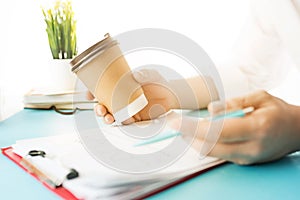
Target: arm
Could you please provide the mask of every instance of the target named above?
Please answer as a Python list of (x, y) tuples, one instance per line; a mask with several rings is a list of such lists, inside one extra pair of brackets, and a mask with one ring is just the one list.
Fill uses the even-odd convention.
[[(187, 79), (176, 80), (166, 81), (157, 71), (153, 70), (142, 70), (144, 71), (135, 72), (134, 77), (142, 86), (145, 95), (148, 101), (148, 105), (142, 110), (134, 116), (122, 123), (127, 124), (137, 121), (147, 120), (155, 118), (167, 112), (171, 109), (194, 109), (205, 108), (210, 102), (218, 99), (218, 94), (215, 86), (211, 78), (205, 77), (195, 77)], [(95, 108), (96, 114), (99, 116), (104, 117), (104, 121), (109, 124), (115, 121), (112, 114), (107, 112), (106, 108), (102, 105), (98, 104)]]
[(174, 103), (171, 108), (174, 109), (197, 109), (206, 108), (207, 106), (210, 102), (218, 100), (219, 98), (218, 92), (212, 79), (213, 78), (207, 77), (202, 77), (198, 76), (190, 78), (186, 79), (176, 80), (171, 80), (169, 83), (171, 90), (175, 92), (170, 98), (174, 100), (171, 101)]

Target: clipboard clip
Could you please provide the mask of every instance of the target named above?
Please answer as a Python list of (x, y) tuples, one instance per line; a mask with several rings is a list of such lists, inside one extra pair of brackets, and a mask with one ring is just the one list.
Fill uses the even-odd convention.
[(60, 114), (65, 115), (72, 115), (76, 113), (79, 109), (77, 107), (73, 109), (69, 110), (65, 111), (67, 110), (61, 110), (56, 107), (57, 106), (52, 106), (50, 109), (52, 108), (53, 110)]
[[(60, 187), (65, 179), (70, 180), (79, 177), (79, 172), (75, 169), (66, 167), (62, 162), (58, 160), (54, 160), (48, 157), (47, 156), (46, 152), (41, 150), (32, 150), (28, 152), (28, 154), (29, 158), (23, 158), (21, 162), (21, 163), (27, 170), (31, 172), (35, 175), (42, 181), (46, 183), (53, 188)], [(65, 171), (67, 172), (65, 176), (63, 177), (58, 177), (48, 174), (46, 169), (41, 168), (41, 166), (37, 166), (33, 159), (30, 158), (33, 157), (39, 157), (39, 156), (46, 159), (49, 159), (47, 163), (51, 163), (52, 166), (49, 167), (57, 168), (57, 170)]]

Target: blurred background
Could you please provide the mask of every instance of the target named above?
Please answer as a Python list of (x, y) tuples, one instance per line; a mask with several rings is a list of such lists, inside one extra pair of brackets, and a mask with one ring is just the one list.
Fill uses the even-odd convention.
[[(108, 32), (113, 36), (126, 31), (141, 28), (160, 28), (169, 29), (183, 34), (198, 43), (209, 55), (216, 65), (221, 65), (230, 57), (233, 46), (247, 17), (249, 8), (249, 0), (228, 0), (224, 1), (220, 0), (193, 0), (178, 1), (170, 0), (159, 0), (143, 1), (137, 0), (123, 1), (111, 0), (107, 1), (95, 0), (73, 0), (73, 8), (77, 22), (77, 32), (78, 52), (80, 53), (92, 44), (102, 39), (104, 34)], [(23, 95), (31, 89), (47, 85), (47, 81), (55, 81), (55, 77), (47, 77), (46, 69), (52, 58), (48, 42), (46, 31), (46, 26), (42, 12), (41, 7), (55, 1), (19, 0), (9, 0), (1, 3), (0, 12), (0, 23), (1, 25), (0, 38), (0, 120), (4, 119), (23, 108), (22, 99)]]

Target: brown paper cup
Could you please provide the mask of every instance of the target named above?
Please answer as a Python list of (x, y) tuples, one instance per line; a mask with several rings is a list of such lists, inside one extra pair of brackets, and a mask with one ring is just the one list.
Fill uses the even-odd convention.
[(117, 123), (120, 123), (133, 116), (145, 107), (148, 102), (139, 83), (136, 82), (133, 77), (130, 69), (119, 47), (118, 42), (110, 37), (107, 33), (104, 39), (92, 46), (82, 53), (73, 59), (70, 63), (72, 67), (72, 72), (76, 73), (78, 77), (87, 87), (93, 94), (101, 104), (105, 105), (109, 112), (113, 114)]

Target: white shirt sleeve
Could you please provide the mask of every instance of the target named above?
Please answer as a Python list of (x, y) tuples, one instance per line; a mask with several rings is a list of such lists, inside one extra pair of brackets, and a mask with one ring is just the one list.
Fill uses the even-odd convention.
[(300, 10), (296, 8), (298, 3), (300, 6), (300, 0), (293, 1), (291, 0), (251, 0), (251, 14), (238, 40), (234, 49), (234, 61), (230, 63), (231, 67), (220, 68), (220, 74), (224, 84), (225, 92), (227, 98), (244, 94), (257, 89), (263, 89), (268, 90), (280, 84), (286, 76), (290, 68), (289, 61), (291, 60), (300, 68)]

